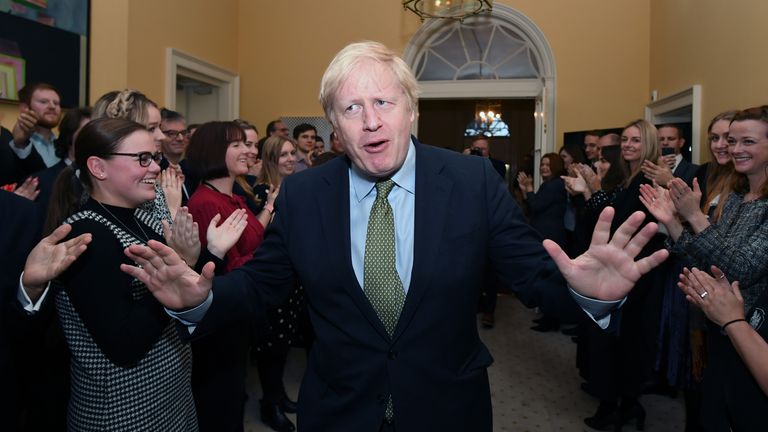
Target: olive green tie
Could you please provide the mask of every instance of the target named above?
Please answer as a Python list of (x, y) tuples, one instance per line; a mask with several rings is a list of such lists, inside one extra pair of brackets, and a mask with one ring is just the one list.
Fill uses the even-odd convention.
[[(390, 178), (376, 183), (377, 195), (372, 207), (369, 218), (366, 240), (364, 262), (364, 291), (371, 304), (378, 315), (389, 335), (393, 334), (405, 302), (405, 292), (396, 267), (395, 238), (395, 230), (393, 212), (387, 198), (395, 183)], [(387, 401), (385, 415), (386, 421), (391, 421), (394, 415), (391, 394)]]

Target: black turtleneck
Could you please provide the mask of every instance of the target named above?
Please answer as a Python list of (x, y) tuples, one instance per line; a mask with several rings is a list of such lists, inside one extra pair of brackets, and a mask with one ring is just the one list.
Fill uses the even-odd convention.
[[(133, 278), (120, 270), (120, 264), (135, 264), (123, 253), (123, 247), (113, 232), (103, 223), (90, 219), (82, 219), (72, 223), (70, 238), (86, 233), (92, 233), (92, 241), (85, 252), (59, 279), (62, 283), (81, 319), (96, 343), (110, 360), (120, 366), (129, 366), (138, 362), (159, 338), (169, 319), (159, 302), (148, 291), (138, 300), (132, 294), (131, 282)], [(160, 235), (134, 217), (134, 209), (103, 205), (91, 199), (80, 210), (91, 210), (125, 231), (138, 237), (144, 243), (148, 240), (145, 235), (152, 239), (163, 241)]]

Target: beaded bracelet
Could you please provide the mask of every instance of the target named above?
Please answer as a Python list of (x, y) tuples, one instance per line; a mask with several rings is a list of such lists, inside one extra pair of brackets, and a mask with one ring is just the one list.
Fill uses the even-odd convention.
[(739, 322), (747, 322), (747, 320), (743, 318), (739, 319), (736, 319), (728, 322), (721, 326), (721, 331), (724, 335), (726, 332), (726, 327), (734, 323)]

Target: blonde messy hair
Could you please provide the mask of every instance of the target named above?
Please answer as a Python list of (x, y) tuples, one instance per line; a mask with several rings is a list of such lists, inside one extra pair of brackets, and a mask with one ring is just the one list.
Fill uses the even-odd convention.
[(391, 50), (379, 42), (369, 41), (363, 41), (348, 45), (339, 52), (331, 62), (322, 77), (319, 96), (319, 101), (329, 122), (335, 126), (335, 117), (333, 111), (334, 98), (343, 84), (361, 62), (368, 60), (390, 67), (402, 88), (412, 112), (417, 112), (418, 102), (418, 85), (416, 79), (411, 70), (405, 62)]
[(122, 91), (112, 91), (105, 94), (94, 104), (93, 115), (94, 120), (102, 117), (113, 118), (121, 118), (130, 120), (140, 124), (146, 127), (149, 122), (147, 107), (152, 106), (157, 108), (157, 105), (142, 93), (136, 90), (127, 89)]

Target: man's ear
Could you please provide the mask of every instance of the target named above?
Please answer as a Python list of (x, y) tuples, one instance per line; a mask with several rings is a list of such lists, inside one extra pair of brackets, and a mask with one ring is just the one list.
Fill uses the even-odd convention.
[(96, 156), (90, 156), (86, 162), (86, 166), (88, 171), (92, 177), (98, 180), (105, 180), (107, 177), (106, 163), (105, 160)]

